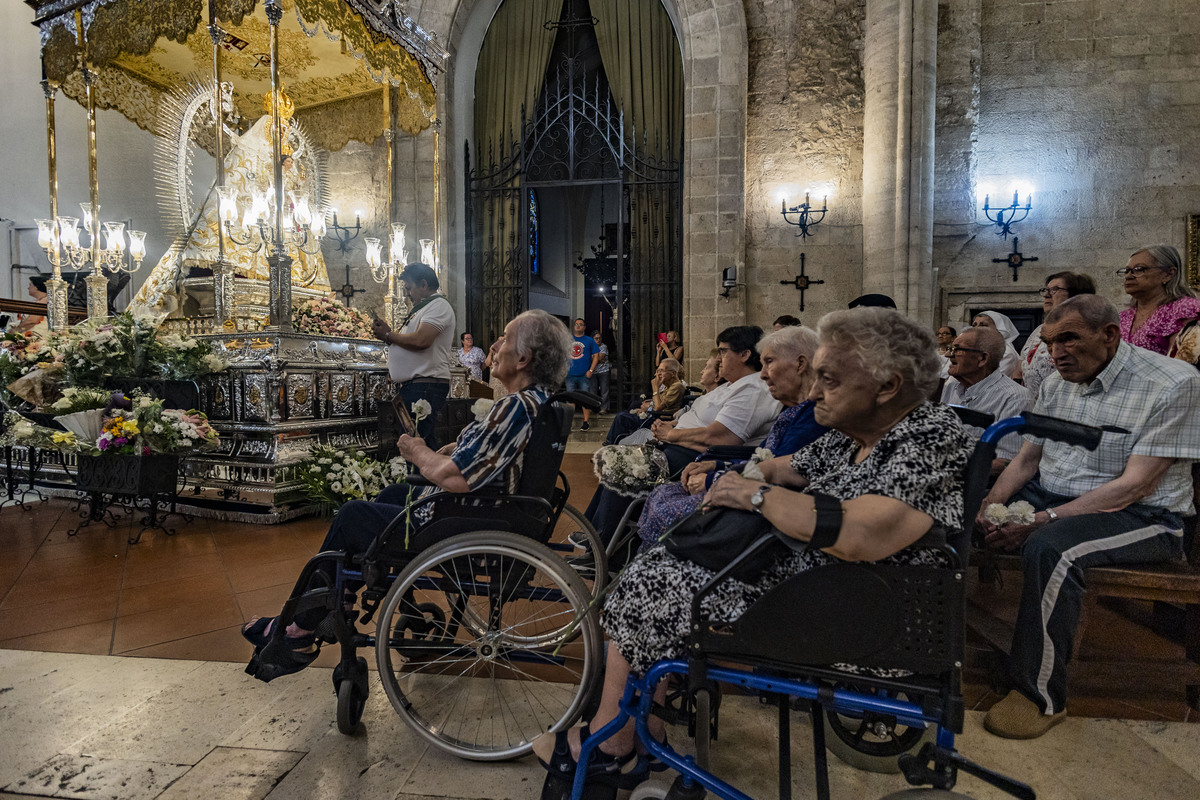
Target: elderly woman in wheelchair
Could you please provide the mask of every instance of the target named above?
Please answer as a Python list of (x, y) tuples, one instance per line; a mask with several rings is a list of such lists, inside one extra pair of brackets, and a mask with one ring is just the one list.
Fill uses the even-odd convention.
[[(373, 502), (353, 501), (341, 507), (321, 547), (321, 554), (310, 563), (297, 586), (298, 594), (314, 588), (334, 586), (337, 563), (351, 563), (375, 546), (382, 531), (397, 539), (406, 536), (431, 520), (434, 504), (419, 501), (440, 491), (459, 494), (490, 486), (509, 493), (517, 487), (522, 473), (524, 450), (529, 443), (539, 411), (564, 380), (571, 340), (563, 324), (544, 311), (532, 310), (520, 314), (507, 325), (500, 349), (494, 354), (492, 375), (501, 379), (509, 393), (492, 407), (486, 417), (467, 426), (457, 441), (434, 452), (415, 436), (401, 435), (398, 444), (401, 455), (420, 472), (420, 477), (386, 488)], [(256, 648), (248, 672), (265, 681), (303, 669), (317, 657), (321, 640), (331, 638), (317, 631), (331, 611), (326, 603), (297, 604), (293, 596), (281, 617), (254, 617), (241, 632)], [(343, 602), (348, 615), (363, 581), (342, 580)], [(280, 639), (274, 630), (283, 622), (285, 635)], [(340, 558), (321, 558), (335, 551)]]
[[(817, 422), (833, 430), (791, 457), (764, 463), (765, 482), (727, 473), (712, 485), (696, 518), (717, 514), (746, 517), (743, 512), (756, 513), (783, 535), (751, 574), (737, 574), (704, 595), (699, 610), (708, 619), (735, 620), (762, 596), (793, 574), (845, 562), (946, 565), (946, 534), (963, 526), (963, 471), (971, 444), (953, 411), (927, 401), (938, 381), (939, 365), (932, 333), (890, 309), (860, 308), (829, 314), (820, 321), (812, 398)], [(599, 708), (587, 725), (539, 737), (534, 743), (534, 752), (550, 773), (542, 798), (560, 797), (574, 776), (583, 738), (618, 717), (628, 676), (643, 676), (657, 661), (686, 657), (693, 599), (723, 565), (708, 555), (698, 563), (689, 554), (697, 553), (679, 533), (691, 516), (630, 564), (607, 597), (601, 623), (610, 640)], [(641, 779), (645, 771), (631, 767), (636, 751), (635, 727), (631, 720), (592, 751), (584, 779), (597, 797)], [(660, 740), (664, 722), (652, 717), (648, 732)], [(661, 703), (666, 693), (666, 680), (657, 685), (654, 698)]]

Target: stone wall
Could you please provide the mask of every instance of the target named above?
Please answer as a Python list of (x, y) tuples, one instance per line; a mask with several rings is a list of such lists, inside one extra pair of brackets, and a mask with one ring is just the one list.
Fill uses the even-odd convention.
[[(842, 307), (860, 292), (862, 277), (862, 192), (864, 91), (862, 65), (865, 0), (746, 0), (746, 12), (750, 62), (746, 146), (746, 276), (749, 282), (746, 321), (768, 328), (775, 317), (788, 312), (813, 325), (822, 313)], [(780, 211), (782, 194), (787, 194), (789, 206), (800, 203), (807, 188), (817, 189), (811, 201), (819, 207), (827, 191), (829, 212), (809, 239), (796, 238), (797, 227), (786, 225)], [(780, 281), (792, 281), (800, 272), (800, 252), (806, 253), (806, 275), (826, 281), (805, 291), (805, 311), (800, 311), (800, 292)]]
[[(1117, 302), (1125, 300), (1115, 271), (1139, 245), (1163, 241), (1184, 249), (1186, 214), (1200, 212), (1200, 5), (1190, 0), (1083, 0), (1015, 3), (998, 0), (948, 0), (940, 33), (939, 110), (944, 106), (954, 119), (938, 129), (939, 211), (935, 257), (942, 289), (940, 322), (962, 322), (968, 307), (994, 301), (995, 307), (1039, 306), (1035, 293), (1050, 272), (1069, 269), (1092, 273), (1104, 295)], [(1005, 265), (990, 263), (1012, 247), (989, 230), (981, 212), (970, 214), (961, 200), (963, 165), (974, 143), (975, 179), (1005, 189), (1012, 178), (1025, 178), (1034, 185), (1034, 207), (1028, 221), (1016, 227), (1022, 252), (1040, 260), (1022, 269), (1016, 284)], [(972, 142), (969, 102), (973, 77), (962, 67), (974, 57), (968, 18), (979, 13), (978, 142)]]

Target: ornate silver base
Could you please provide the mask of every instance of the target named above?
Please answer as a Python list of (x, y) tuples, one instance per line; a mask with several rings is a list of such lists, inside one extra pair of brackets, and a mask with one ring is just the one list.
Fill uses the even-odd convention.
[(305, 497), (294, 470), (314, 443), (373, 451), (379, 446), (378, 404), (389, 392), (385, 346), (377, 341), (327, 338), (271, 330), (248, 334), (212, 334), (204, 337), (231, 366), (227, 371), (205, 378), (201, 386), (201, 408), (221, 435), (222, 450), (189, 458), (184, 468), (191, 482), (199, 487), (200, 497), (181, 496), (181, 501), (195, 507), (203, 496), (207, 505), (226, 507), (230, 513), (218, 516), (229, 520), (275, 522), (315, 509)]

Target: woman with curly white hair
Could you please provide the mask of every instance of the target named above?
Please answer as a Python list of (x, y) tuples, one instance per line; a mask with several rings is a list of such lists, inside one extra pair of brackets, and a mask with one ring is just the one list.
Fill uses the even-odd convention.
[[(932, 332), (890, 309), (865, 307), (828, 314), (818, 325), (819, 347), (814, 357), (815, 379), (809, 394), (817, 423), (833, 429), (789, 458), (763, 463), (763, 480), (753, 480), (728, 472), (711, 486), (704, 499), (708, 506), (757, 512), (782, 534), (808, 546), (794, 549), (778, 543), (762, 573), (744, 580), (730, 578), (702, 601), (701, 612), (711, 618), (734, 620), (769, 589), (796, 573), (844, 561), (944, 564), (942, 545), (963, 523), (963, 473), (971, 443), (953, 411), (927, 400), (938, 383), (940, 367)], [(544, 735), (534, 742), (534, 752), (554, 777), (570, 779), (576, 769), (581, 737), (614, 719), (628, 674), (642, 674), (660, 659), (684, 657), (693, 597), (716, 573), (672, 552), (663, 543), (650, 548), (632, 561), (607, 597), (601, 622), (611, 641), (599, 709), (585, 728)], [(631, 781), (623, 772), (636, 753), (633, 722), (599, 745), (587, 767), (587, 782), (622, 787)], [(666, 686), (659, 684), (660, 703)]]

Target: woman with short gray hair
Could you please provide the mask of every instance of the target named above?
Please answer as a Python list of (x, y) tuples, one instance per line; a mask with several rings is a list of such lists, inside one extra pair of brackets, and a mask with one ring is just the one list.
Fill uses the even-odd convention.
[(881, 382), (889, 375), (898, 373), (903, 379), (903, 392), (912, 397), (929, 397), (937, 387), (940, 376), (940, 364), (936, 351), (936, 338), (926, 327), (918, 325), (892, 309), (861, 307), (853, 310), (831, 312), (823, 317), (818, 324), (818, 334), (821, 344), (858, 359), (872, 377)]
[(1162, 354), (1167, 354), (1180, 330), (1190, 321), (1200, 316), (1200, 301), (1186, 284), (1181, 257), (1175, 247), (1160, 244), (1142, 248), (1132, 254), (1126, 266), (1116, 272), (1124, 277), (1124, 290), (1131, 298), (1130, 306), (1120, 312), (1121, 339), (1131, 344)]

